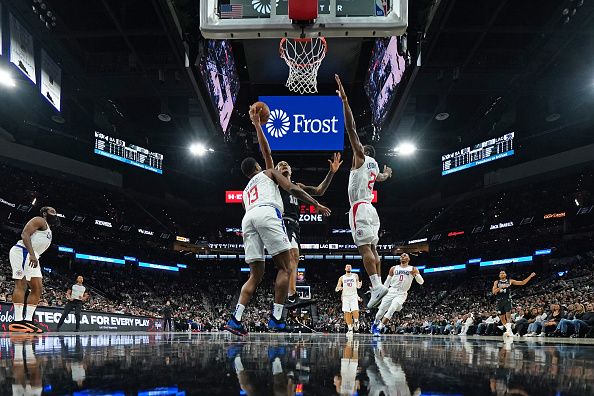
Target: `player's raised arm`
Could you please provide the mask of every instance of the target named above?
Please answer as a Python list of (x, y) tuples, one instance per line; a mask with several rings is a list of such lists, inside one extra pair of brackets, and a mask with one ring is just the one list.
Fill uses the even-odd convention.
[(293, 196), (302, 201), (306, 203), (314, 206), (318, 212), (328, 217), (331, 213), (331, 210), (323, 205), (322, 205), (301, 188), (282, 175), (282, 173), (274, 169), (270, 169), (265, 171), (273, 180), (275, 180), (279, 187), (290, 193)]
[(267, 139), (262, 130), (260, 120), (260, 113), (261, 109), (257, 109), (256, 106), (251, 105), (249, 112), (250, 118), (256, 130), (257, 138), (260, 148), (263, 157), (265, 161), (266, 169), (274, 169), (274, 162), (272, 156), (271, 150)]
[(336, 73), (335, 78), (338, 85), (337, 93), (343, 102), (343, 109), (345, 121), (345, 126), (354, 155), (353, 162), (353, 166), (356, 170), (363, 164), (365, 157), (363, 147), (359, 139), (356, 129), (355, 121), (345, 92), (339, 76)]
[(357, 285), (357, 289), (360, 289), (361, 288), (363, 283), (361, 282), (363, 281), (360, 281), (358, 276), (359, 275), (355, 274)]
[(510, 280), (510, 284), (518, 286), (522, 286), (528, 283), (532, 278), (536, 276), (536, 275), (533, 271), (528, 277), (521, 281), (514, 280), (512, 279)]
[(389, 287), (393, 276), (394, 275), (394, 271), (395, 267), (393, 266), (392, 266), (389, 271), (389, 273), (384, 283), (385, 288), (386, 287)]
[(337, 285), (335, 289), (336, 292), (338, 292), (342, 290), (343, 288), (343, 276), (339, 277)]
[(420, 271), (415, 267), (413, 267), (412, 273), (417, 283), (421, 285), (424, 283), (424, 279), (423, 278), (420, 274)]
[(383, 172), (378, 175), (376, 179), (376, 182), (382, 182), (392, 177), (392, 169), (389, 167), (384, 165)]
[(341, 159), (341, 153), (334, 153), (332, 160), (328, 160), (330, 167), (329, 171), (323, 181), (316, 187), (312, 186), (308, 186), (298, 183), (299, 188), (300, 187), (309, 194), (313, 196), (322, 196), (324, 195), (332, 180), (334, 175), (338, 170), (343, 162)]

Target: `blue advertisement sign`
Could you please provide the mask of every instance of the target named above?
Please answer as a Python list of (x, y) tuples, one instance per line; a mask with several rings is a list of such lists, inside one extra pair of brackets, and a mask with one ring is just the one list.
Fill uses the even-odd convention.
[(270, 117), (267, 123), (262, 126), (270, 145), (272, 151), (342, 151), (344, 147), (344, 119), (342, 102), (338, 96), (261, 96), (259, 100), (266, 103), (270, 109)]

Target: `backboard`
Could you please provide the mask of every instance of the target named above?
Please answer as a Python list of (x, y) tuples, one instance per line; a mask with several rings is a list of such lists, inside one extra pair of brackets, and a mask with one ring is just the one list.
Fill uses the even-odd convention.
[[(292, 24), (288, 16), (288, 0), (201, 0), (200, 27), (203, 37), (211, 39), (299, 38), (302, 34), (301, 28)], [(319, 13), (315, 24), (306, 28), (303, 32), (306, 37), (377, 37), (400, 36), (406, 31), (408, 20), (408, 0), (318, 0)]]

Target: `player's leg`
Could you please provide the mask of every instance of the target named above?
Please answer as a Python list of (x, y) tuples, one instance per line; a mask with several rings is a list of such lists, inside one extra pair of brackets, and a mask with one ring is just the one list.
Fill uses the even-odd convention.
[(512, 326), (511, 317), (511, 301), (506, 304), (505, 310), (506, 308), (505, 315), (505, 324), (504, 324), (506, 331), (505, 335), (508, 336), (513, 336)]
[(26, 310), (25, 321), (32, 322), (34, 313), (40, 300), (41, 295), (43, 290), (42, 281), (42, 277), (31, 277), (28, 282), (30, 290), (26, 303)]
[(265, 267), (264, 261), (249, 262), (250, 270), (250, 274), (247, 281), (244, 284), (241, 289), (239, 298), (233, 314), (231, 318), (227, 323), (224, 328), (234, 334), (239, 335), (248, 335), (242, 323), (242, 317), (245, 309), (252, 297), (257, 287), (261, 282), (264, 275)]
[(12, 275), (15, 282), (15, 286), (13, 292), (13, 303), (14, 317), (13, 322), (10, 323), (9, 328), (10, 331), (19, 332), (31, 332), (34, 330), (25, 325), (23, 315), (25, 303), (25, 295), (27, 287), (24, 271), (26, 265), (28, 265), (27, 260), (28, 255), (26, 250), (14, 245), (10, 250), (9, 255), (9, 259), (12, 269)]
[(381, 260), (379, 255), (375, 244), (374, 244), (370, 246), (376, 263), (376, 269), (377, 273), (379, 276), (381, 282)]
[(373, 245), (369, 244), (367, 245), (359, 246), (359, 252), (362, 257), (364, 265), (370, 279), (372, 291), (370, 299), (367, 306), (369, 308), (373, 308), (379, 305), (382, 299), (388, 292), (388, 288), (381, 283), (381, 275), (378, 271), (380, 264), (380, 260), (376, 257), (378, 253), (374, 253)]
[(275, 282), (275, 291), (273, 308), (271, 320), (269, 322), (269, 329), (275, 331), (285, 331), (286, 325), (282, 319), (282, 315), (286, 298), (289, 288), (289, 281), (291, 270), (291, 252), (287, 250), (273, 256), (273, 260), (277, 268), (277, 276)]
[(287, 301), (288, 305), (295, 304), (298, 296), (296, 287), (297, 273), (298, 266), (299, 262), (299, 252), (298, 245), (295, 239), (291, 239), (291, 245), (292, 247), (290, 251), (291, 257), (290, 270), (289, 285), (288, 296)]
[(382, 329), (390, 321), (393, 316), (394, 312), (400, 312), (407, 297), (402, 295), (397, 295), (390, 304), (390, 305), (381, 322), (378, 328)]
[(344, 312), (344, 317), (346, 325), (347, 323), (347, 328), (349, 333), (352, 333), (353, 329), (352, 317), (352, 313), (350, 311), (348, 312)]
[(353, 327), (354, 331), (359, 331), (359, 311), (357, 306), (357, 309), (352, 312), (353, 322)]

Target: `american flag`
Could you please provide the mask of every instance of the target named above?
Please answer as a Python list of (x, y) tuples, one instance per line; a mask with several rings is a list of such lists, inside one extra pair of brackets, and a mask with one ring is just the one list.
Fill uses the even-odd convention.
[(243, 16), (243, 5), (239, 4), (224, 4), (220, 5), (220, 14), (221, 18), (225, 19), (234, 18), (242, 18)]

